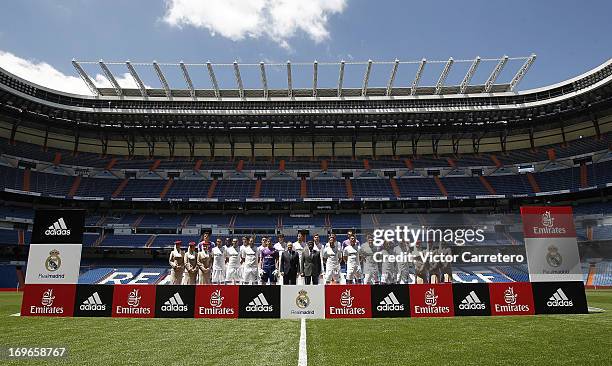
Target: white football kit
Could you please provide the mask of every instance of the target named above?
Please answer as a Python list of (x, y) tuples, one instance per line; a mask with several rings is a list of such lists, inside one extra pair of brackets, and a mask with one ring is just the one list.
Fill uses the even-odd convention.
[(347, 272), (346, 277), (347, 281), (352, 281), (356, 279), (361, 279), (361, 272), (359, 252), (358, 248), (350, 245), (345, 247), (343, 252), (343, 256), (347, 258)]
[(368, 244), (364, 244), (359, 248), (360, 256), (363, 260), (363, 266), (364, 284), (376, 284), (379, 280), (379, 276), (378, 263), (375, 262), (373, 255), (377, 251), (376, 247), (372, 246)]
[(324, 279), (326, 283), (330, 283), (333, 279), (338, 284), (340, 280), (340, 263), (341, 251), (337, 249), (340, 244), (337, 242), (335, 247), (328, 246), (324, 249), (322, 253), (322, 257), (325, 261), (326, 266)]
[(243, 263), (242, 284), (257, 284), (258, 282), (257, 250), (249, 246), (243, 246), (241, 253), (241, 257), (244, 261)]
[[(405, 261), (397, 261), (397, 282), (400, 283), (406, 284), (410, 282), (409, 269), (409, 262)], [(408, 255), (410, 250), (406, 247), (407, 248), (403, 249), (398, 245), (393, 251), (397, 258), (401, 258), (402, 254)]]
[[(381, 266), (382, 268), (381, 283), (386, 284), (391, 284), (395, 283), (396, 278), (397, 274), (397, 267), (395, 262), (391, 262), (387, 260), (388, 261), (383, 261)], [(381, 258), (385, 258), (393, 253), (393, 250), (381, 249)]]
[(226, 248), (225, 254), (228, 259), (226, 266), (226, 273), (225, 282), (231, 282), (235, 284), (239, 283), (241, 281), (240, 270), (240, 254), (237, 248), (231, 246)]
[(220, 284), (224, 283), (225, 277), (225, 258), (226, 258), (225, 254), (225, 250), (223, 246), (219, 247), (216, 246), (212, 249), (211, 254), (213, 258), (212, 275), (212, 284)]

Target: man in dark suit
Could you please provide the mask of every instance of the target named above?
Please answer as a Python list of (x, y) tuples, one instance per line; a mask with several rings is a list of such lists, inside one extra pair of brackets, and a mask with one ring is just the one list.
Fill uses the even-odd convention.
[(287, 245), (287, 249), (282, 254), (280, 264), (280, 268), (282, 272), (283, 276), (283, 285), (295, 285), (296, 283), (297, 275), (300, 268), (300, 261), (299, 256), (297, 252), (293, 250), (293, 245), (290, 241)]
[(314, 247), (314, 242), (309, 241), (307, 247), (302, 257), (301, 270), (302, 276), (304, 276), (305, 282), (306, 286), (311, 284), (318, 285), (320, 276), (322, 269), (322, 263), (320, 253), (321, 252)]

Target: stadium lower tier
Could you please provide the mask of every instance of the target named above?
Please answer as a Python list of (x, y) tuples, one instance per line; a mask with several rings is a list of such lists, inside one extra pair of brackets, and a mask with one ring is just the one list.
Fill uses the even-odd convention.
[(364, 172), (352, 178), (344, 178), (324, 173), (301, 179), (281, 174), (265, 179), (254, 179), (238, 172), (218, 179), (212, 179), (195, 172), (174, 178), (165, 179), (151, 171), (144, 177), (121, 179), (107, 171), (96, 177), (84, 177), (71, 175), (60, 167), (52, 166), (44, 171), (38, 171), (25, 167), (16, 168), (0, 164), (0, 190), (16, 194), (88, 201), (116, 200), (121, 201), (243, 202), (356, 201), (426, 200), (445, 199), (523, 198), (533, 196), (552, 195), (604, 188), (612, 183), (612, 159), (592, 164), (570, 167), (552, 162), (544, 169), (535, 173), (518, 174), (512, 170), (502, 168), (486, 176), (473, 175), (469, 172), (460, 171), (440, 177), (431, 175), (425, 176), (403, 168), (395, 178), (384, 177), (382, 173)]
[(589, 313), (583, 283), (579, 282), (545, 282), (467, 283), (372, 285), (296, 285), (286, 286), (264, 285), (147, 285), (128, 284), (108, 285), (30, 284), (25, 287), (20, 316), (69, 316), (144, 318), (367, 318), (386, 317), (434, 317), (506, 315), (561, 314)]

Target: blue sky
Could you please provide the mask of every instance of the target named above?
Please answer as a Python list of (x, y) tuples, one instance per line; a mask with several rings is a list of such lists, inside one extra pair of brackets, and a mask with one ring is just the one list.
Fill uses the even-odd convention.
[[(116, 61), (205, 62), (230, 63), (235, 60), (244, 63), (268, 62), (352, 61), (418, 60), (424, 57), (430, 60), (471, 59), (475, 57), (526, 56), (537, 53), (536, 62), (520, 86), (521, 90), (555, 83), (585, 72), (612, 57), (612, 23), (609, 18), (612, 13), (612, 1), (493, 1), (489, 0), (465, 1), (265, 0), (139, 0), (125, 1), (63, 0), (21, 0), (5, 2), (0, 13), (0, 66), (25, 77), (55, 88), (86, 92), (70, 63), (71, 59)], [(294, 67), (294, 87), (311, 87), (311, 65)], [(370, 86), (385, 85), (390, 73), (390, 65), (374, 65)], [(338, 69), (330, 66), (320, 67), (319, 86), (333, 86), (337, 81)], [(347, 67), (346, 87), (359, 86), (363, 77), (363, 66)], [(244, 67), (243, 76), (246, 88), (260, 88), (258, 69)], [(268, 75), (272, 86), (286, 87), (286, 72), (280, 68), (269, 68)], [(235, 88), (232, 68), (216, 68), (221, 87)], [(396, 85), (409, 85), (413, 78), (416, 66), (401, 65)], [(168, 67), (164, 69), (172, 87), (184, 88), (178, 68)], [(434, 84), (442, 68), (441, 64), (428, 66), (422, 84)], [(211, 87), (203, 67), (190, 70), (195, 82), (203, 88)], [(159, 87), (159, 82), (151, 69), (137, 68), (147, 86)], [(469, 65), (456, 65), (449, 76), (448, 83), (459, 82)], [(132, 82), (123, 66), (111, 68), (127, 87)], [(522, 62), (516, 61), (508, 64), (501, 81), (508, 81)], [(481, 66), (474, 81), (483, 81), (495, 64), (488, 63)], [(94, 76), (101, 73), (97, 66), (88, 66), (86, 70)], [(99, 74), (98, 83), (106, 83)]]

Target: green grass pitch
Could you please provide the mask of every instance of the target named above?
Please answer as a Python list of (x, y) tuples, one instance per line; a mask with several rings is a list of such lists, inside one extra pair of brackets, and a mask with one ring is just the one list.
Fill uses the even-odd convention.
[[(612, 357), (612, 290), (600, 290), (587, 292), (589, 305), (605, 309), (606, 313), (583, 315), (448, 318), (436, 319), (333, 319), (307, 321), (308, 365), (435, 365), (454, 364), (465, 365), (500, 364), (608, 365)], [(158, 319), (64, 318), (14, 317), (9, 315), (20, 311), (21, 293), (0, 293), (0, 347), (35, 346), (67, 346), (69, 355), (66, 359), (28, 360), (13, 361), (2, 358), (0, 365), (19, 365), (29, 364), (122, 365), (141, 364), (150, 365), (297, 365), (300, 321), (283, 320)]]

